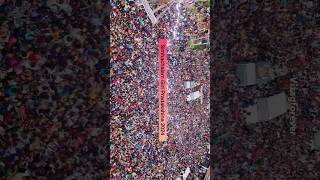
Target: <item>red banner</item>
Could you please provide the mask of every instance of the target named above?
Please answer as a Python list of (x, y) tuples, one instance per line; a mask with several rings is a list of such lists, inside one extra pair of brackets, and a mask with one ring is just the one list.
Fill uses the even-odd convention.
[(159, 141), (163, 142), (167, 140), (167, 114), (168, 110), (167, 103), (167, 51), (167, 40), (165, 39), (160, 39), (159, 44), (158, 66), (159, 70), (159, 97)]

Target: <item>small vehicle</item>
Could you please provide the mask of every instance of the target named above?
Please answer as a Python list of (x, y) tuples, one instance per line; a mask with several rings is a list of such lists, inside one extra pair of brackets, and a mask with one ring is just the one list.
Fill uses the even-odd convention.
[(189, 42), (189, 48), (195, 50), (204, 50), (208, 48), (209, 48), (210, 44), (209, 43), (208, 37), (204, 37), (196, 39), (191, 39)]

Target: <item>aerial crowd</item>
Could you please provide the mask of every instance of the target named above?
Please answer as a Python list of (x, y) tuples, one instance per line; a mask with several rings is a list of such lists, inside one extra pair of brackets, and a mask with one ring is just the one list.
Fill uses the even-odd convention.
[[(317, 179), (319, 175), (319, 163), (320, 155), (318, 150), (313, 147), (313, 137), (315, 132), (319, 131), (319, 66), (319, 39), (319, 19), (315, 19), (316, 15), (315, 2), (311, 1), (223, 1), (215, 6), (216, 17), (213, 21), (213, 45), (212, 56), (214, 61), (211, 73), (212, 84), (218, 84), (210, 88), (212, 92), (211, 110), (212, 116), (211, 161), (214, 179)], [(283, 92), (289, 97), (294, 98), (296, 106), (292, 109), (292, 101), (289, 111), (271, 120), (248, 125), (246, 118), (251, 114), (244, 108), (253, 103), (253, 99), (271, 96)], [(276, 77), (270, 81), (249, 86), (240, 86), (238, 77), (235, 72), (236, 65), (242, 63), (256, 63), (261, 61), (270, 63), (275, 68), (279, 67), (288, 70), (288, 73)], [(296, 121), (296, 126), (292, 128), (292, 120)]]
[(40, 0), (30, 1), (13, 0), (0, 2), (0, 78), (0, 179), (19, 179), (23, 178), (32, 179), (107, 179), (107, 150), (104, 146), (108, 137), (108, 132), (104, 130), (108, 113), (106, 104), (107, 82), (105, 75), (106, 71), (107, 53), (106, 49), (108, 40), (105, 24), (108, 16), (105, 2), (97, 0), (93, 1), (85, 0), (76, 1), (60, 0), (52, 0), (44, 1)]
[[(314, 146), (313, 135), (320, 130), (319, 115), (320, 94), (319, 83), (320, 47), (319, 8), (315, 1), (302, 1), (222, 0), (213, 5), (213, 17), (209, 18), (209, 7), (197, 2), (192, 8), (178, 0), (164, 13), (157, 24), (152, 24), (140, 0), (112, 0), (109, 8), (103, 0), (50, 0), (44, 1), (0, 0), (0, 178), (15, 179), (25, 178), (30, 179), (108, 179), (110, 174), (111, 179), (178, 179), (188, 167), (192, 171), (187, 179), (203, 179), (207, 169), (211, 167), (213, 179), (317, 179), (320, 175), (320, 153)], [(168, 38), (168, 142), (158, 142), (158, 41), (162, 38)], [(282, 92), (295, 99), (294, 117), (288, 112), (268, 121), (250, 124), (245, 120), (250, 114), (246, 109), (256, 98), (269, 97)], [(249, 86), (241, 86), (235, 71), (237, 64), (267, 62), (275, 68), (288, 69), (287, 73), (278, 76), (270, 81)], [(190, 39), (207, 38), (209, 33), (213, 47), (198, 50), (190, 48)], [(187, 95), (201, 89), (202, 96), (192, 101), (187, 101)], [(170, 1), (151, 1), (150, 6), (154, 9)], [(184, 86), (184, 81), (195, 81), (197, 85), (188, 90)], [(213, 27), (209, 30), (205, 25), (211, 19)], [(296, 121), (296, 126), (292, 132), (291, 119)], [(108, 64), (110, 64), (110, 87), (108, 72)], [(110, 124), (110, 133), (105, 129)], [(110, 103), (106, 101), (110, 92)], [(111, 21), (108, 28), (109, 12)], [(107, 161), (110, 157), (110, 170)]]
[[(198, 51), (188, 48), (188, 42), (195, 37), (202, 37), (208, 34), (208, 29), (202, 29), (197, 25), (198, 18), (182, 4), (173, 4), (167, 12), (160, 18), (158, 23), (153, 25), (149, 19), (143, 6), (136, 1), (113, 1), (111, 5), (112, 9), (111, 18), (111, 116), (111, 174), (114, 179), (175, 179), (181, 176), (184, 170), (189, 167), (191, 171), (189, 178), (203, 178), (209, 165), (209, 112), (207, 108), (209, 101), (209, 51)], [(168, 74), (168, 141), (159, 143), (158, 134), (158, 43), (162, 37), (168, 40), (167, 64)], [(186, 97), (189, 93), (199, 90), (202, 86), (203, 92), (203, 101), (201, 105), (200, 98), (193, 101), (187, 102)], [(196, 81), (199, 85), (191, 89), (184, 89), (183, 81)], [(204, 16), (209, 17), (208, 7), (198, 5), (197, 9)], [(150, 3), (151, 8), (155, 9), (157, 4)], [(181, 12), (179, 17), (177, 11)]]

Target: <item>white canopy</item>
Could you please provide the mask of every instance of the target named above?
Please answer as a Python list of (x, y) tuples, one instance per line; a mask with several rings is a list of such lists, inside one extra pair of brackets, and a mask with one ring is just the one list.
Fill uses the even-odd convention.
[(316, 132), (318, 133), (315, 133), (313, 140), (313, 149), (320, 150), (320, 131)]
[(183, 180), (187, 180), (186, 179), (191, 172), (190, 168), (189, 167), (184, 171), (183, 176)]
[(186, 89), (190, 89), (195, 87), (199, 84), (194, 81), (184, 81), (184, 88)]
[(287, 97), (285, 93), (280, 93), (278, 94), (267, 98), (263, 98), (257, 99), (255, 105), (246, 108), (246, 112), (247, 111), (251, 113), (246, 118), (247, 123), (250, 124), (274, 119), (282, 114), (286, 113), (289, 107), (287, 100)]
[(276, 95), (275, 95), (268, 98), (267, 97), (268, 114), (268, 119), (274, 119), (274, 118), (279, 116), (287, 111), (289, 107), (287, 100), (287, 95), (286, 97), (285, 93), (281, 93)]
[(201, 95), (200, 91), (195, 91), (197, 92), (193, 92), (188, 95), (187, 96), (187, 101), (191, 101), (196, 99), (200, 97), (201, 97)]
[(236, 68), (236, 74), (237, 76), (240, 80), (240, 85), (243, 86), (253, 85), (256, 84), (256, 70), (255, 63), (250, 63), (246, 64), (238, 64)]
[(201, 97), (200, 101), (202, 105), (203, 101), (203, 86), (202, 88), (201, 86), (200, 91), (196, 91), (191, 93), (188, 95), (187, 96), (187, 101), (190, 101), (195, 100)]
[(238, 64), (236, 68), (236, 75), (240, 81), (240, 86), (248, 86), (253, 85), (258, 83), (262, 83), (266, 82), (275, 78), (275, 71), (269, 63), (263, 62), (259, 62), (257, 63), (252, 63), (242, 64)]

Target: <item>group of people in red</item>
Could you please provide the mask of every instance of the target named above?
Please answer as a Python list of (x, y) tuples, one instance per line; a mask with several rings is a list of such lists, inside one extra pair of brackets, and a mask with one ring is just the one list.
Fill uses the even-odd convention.
[[(215, 38), (213, 42), (212, 56), (214, 60), (212, 75), (212, 84), (218, 84), (212, 88), (212, 123), (215, 128), (211, 130), (213, 141), (211, 158), (214, 179), (317, 179), (319, 175), (319, 152), (313, 145), (315, 133), (319, 130), (319, 97), (315, 94), (319, 93), (319, 70), (319, 38), (318, 33), (320, 29), (316, 25), (319, 19), (315, 19), (316, 5), (315, 1), (261, 1), (257, 0), (245, 1), (221, 1), (214, 6), (215, 17), (212, 30)], [(246, 119), (250, 114), (246, 109), (247, 104), (252, 104), (256, 98), (271, 96), (284, 91), (288, 97), (294, 96), (297, 106), (294, 113), (287, 112), (271, 120), (252, 124), (248, 124)], [(236, 65), (242, 63), (256, 63), (265, 61), (275, 67), (288, 69), (288, 73), (265, 83), (260, 83), (250, 86), (240, 86), (238, 77), (235, 72)], [(291, 119), (296, 119), (296, 128), (291, 128)], [(294, 87), (296, 93), (292, 93)], [(294, 118), (290, 116), (294, 114)]]
[[(139, 1), (114, 1), (112, 5), (111, 21), (111, 63), (112, 67), (111, 84), (111, 167), (112, 178), (127, 179), (174, 179), (181, 177), (181, 173), (189, 167), (191, 171), (189, 178), (203, 178), (209, 165), (209, 115), (207, 106), (209, 102), (209, 65), (204, 63), (209, 60), (209, 51), (196, 51), (188, 48), (189, 40), (194, 37), (201, 37), (208, 33), (208, 29), (201, 29), (194, 14), (186, 8), (184, 4), (178, 5), (178, 0), (166, 11), (157, 24), (153, 25), (143, 7)], [(167, 141), (159, 142), (158, 122), (159, 116), (158, 110), (159, 106), (158, 101), (158, 43), (160, 39), (167, 39), (167, 63), (168, 97)], [(202, 85), (204, 97), (202, 105), (199, 99), (188, 103), (185, 98), (192, 90), (197, 91)], [(200, 85), (191, 90), (183, 87), (184, 81), (192, 81), (197, 81)], [(196, 6), (200, 13), (207, 17), (209, 16), (209, 7)], [(155, 9), (157, 5), (149, 1), (151, 8)], [(176, 35), (174, 38), (174, 30)]]

